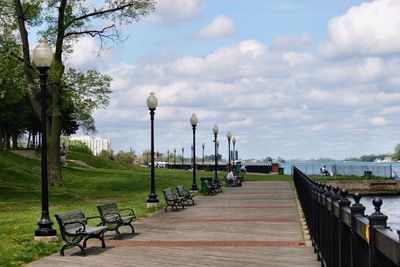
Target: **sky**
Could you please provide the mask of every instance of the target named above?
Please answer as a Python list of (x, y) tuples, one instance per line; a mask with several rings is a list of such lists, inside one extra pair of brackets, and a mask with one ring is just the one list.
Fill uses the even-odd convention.
[(154, 92), (159, 101), (155, 114), (155, 150), (164, 153), (185, 147), (185, 156), (189, 156), (192, 140), (191, 116), (194, 112), (199, 120), (196, 132), (196, 153), (199, 157), (202, 152), (201, 144), (205, 143), (205, 155), (213, 154), (213, 125), (219, 125), (220, 152), (225, 159), (228, 153), (228, 141), (226, 135), (229, 130), (236, 139), (236, 148), (241, 159), (262, 159), (267, 157), (291, 159), (330, 158), (340, 159), (367, 154), (392, 153), (399, 140), (400, 122), (400, 0), (361, 1), (357, 0), (249, 0), (245, 1), (225, 0), (159, 0), (155, 12), (135, 23), (122, 27), (126, 42), (101, 50), (95, 39), (83, 38), (76, 44), (74, 52), (68, 59), (68, 64), (79, 69), (95, 68), (113, 77), (110, 107), (94, 112), (98, 137), (111, 138), (113, 151), (133, 149), (138, 154), (150, 147), (150, 118), (146, 103), (149, 92)]

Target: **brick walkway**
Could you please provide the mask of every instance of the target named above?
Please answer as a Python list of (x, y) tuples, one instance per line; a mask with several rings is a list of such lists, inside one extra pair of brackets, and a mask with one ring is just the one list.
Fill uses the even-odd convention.
[(230, 266), (320, 266), (311, 247), (306, 248), (293, 188), (291, 182), (245, 182), (242, 188), (224, 188), (224, 192), (214, 196), (196, 196), (197, 205), (178, 211), (160, 212), (135, 224), (137, 235), (124, 235), (124, 239), (120, 240), (111, 233), (107, 235), (106, 241), (107, 249), (101, 249), (97, 241), (90, 242), (86, 251), (86, 257), (79, 256), (78, 249), (67, 250), (64, 257), (60, 257), (58, 253), (32, 263), (26, 266), (82, 266)]

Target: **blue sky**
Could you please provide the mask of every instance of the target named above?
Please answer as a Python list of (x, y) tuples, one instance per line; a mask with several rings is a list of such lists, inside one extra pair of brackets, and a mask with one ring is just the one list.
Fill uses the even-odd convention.
[(241, 158), (283, 157), (287, 159), (304, 159), (326, 157), (339, 159), (366, 154), (391, 152), (399, 141), (400, 119), (400, 17), (400, 0), (357, 1), (341, 0), (330, 1), (208, 0), (160, 0), (155, 12), (137, 23), (123, 27), (123, 34), (129, 38), (121, 45), (99, 52), (99, 44), (88, 38), (81, 39), (68, 61), (70, 65), (82, 69), (96, 67), (113, 77), (111, 103), (109, 108), (95, 112), (98, 136), (112, 139), (113, 150), (128, 150), (131, 146), (138, 154), (150, 147), (149, 132), (149, 117), (146, 105), (147, 97), (153, 90), (160, 101), (156, 113), (156, 148), (161, 152), (185, 147), (185, 151), (191, 151), (191, 127), (189, 121), (192, 112), (200, 118), (197, 133), (197, 155), (201, 154), (201, 142), (206, 144), (205, 154), (212, 154), (212, 128), (216, 123), (220, 129), (221, 153), (227, 157), (226, 133), (230, 130), (237, 140), (237, 147)]

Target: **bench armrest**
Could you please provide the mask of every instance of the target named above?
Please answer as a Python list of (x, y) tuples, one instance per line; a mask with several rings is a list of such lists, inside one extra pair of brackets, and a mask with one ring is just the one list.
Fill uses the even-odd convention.
[[(74, 224), (78, 224), (82, 225), (83, 229), (79, 228), (80, 229), (76, 230), (76, 234), (79, 235), (80, 233), (85, 232), (86, 228), (86, 226), (83, 222), (77, 221), (69, 221), (71, 222), (63, 223), (63, 227), (65, 230), (65, 226), (68, 225)], [(69, 232), (66, 230), (63, 231), (68, 235), (74, 235), (73, 233)]]
[(119, 211), (129, 211), (129, 215), (128, 213), (129, 216), (134, 215), (135, 215), (134, 210), (130, 208), (122, 208), (124, 209), (119, 209)]

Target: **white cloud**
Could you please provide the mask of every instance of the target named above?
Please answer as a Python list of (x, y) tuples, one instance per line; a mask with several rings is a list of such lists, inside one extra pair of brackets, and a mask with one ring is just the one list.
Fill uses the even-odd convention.
[[(264, 156), (266, 147), (269, 155), (300, 155), (304, 157), (321, 156), (321, 151), (315, 147), (333, 144), (338, 146), (335, 151), (328, 150), (322, 156), (344, 157), (354, 155), (360, 155), (367, 149), (378, 146), (371, 142), (370, 137), (379, 138), (388, 142), (388, 136), (396, 136), (400, 123), (398, 105), (400, 101), (400, 93), (388, 85), (396, 84), (392, 77), (400, 77), (399, 56), (344, 58), (332, 60), (322, 59), (310, 52), (299, 52), (292, 49), (284, 50), (270, 50), (268, 45), (255, 40), (244, 40), (229, 46), (221, 47), (201, 56), (186, 55), (171, 57), (161, 57), (156, 60), (142, 60), (135, 65), (123, 64), (113, 65), (108, 73), (114, 77), (112, 85), (114, 91), (112, 105), (107, 111), (99, 112), (97, 121), (99, 130), (109, 132), (111, 136), (117, 129), (125, 134), (115, 138), (114, 145), (127, 143), (126, 136), (133, 136), (136, 152), (148, 148), (148, 112), (145, 101), (150, 91), (154, 91), (159, 100), (159, 106), (156, 111), (156, 131), (157, 149), (164, 152), (168, 149), (185, 146), (185, 150), (190, 151), (191, 137), (189, 118), (192, 113), (198, 114), (197, 142), (206, 142), (206, 154), (212, 154), (212, 126), (218, 124), (224, 136), (229, 129), (234, 135), (239, 135), (237, 147), (243, 155), (259, 157)], [(307, 155), (304, 154), (304, 147), (311, 147)], [(226, 144), (222, 141), (221, 150), (226, 151)], [(285, 144), (298, 144), (289, 147)]]
[(213, 21), (196, 33), (192, 35), (194, 39), (205, 40), (214, 40), (223, 37), (229, 36), (235, 33), (236, 31), (235, 25), (234, 23), (231, 19), (224, 15), (219, 15), (213, 19)]
[(304, 34), (293, 36), (286, 36), (280, 37), (273, 39), (271, 43), (270, 48), (274, 50), (281, 50), (285, 51), (295, 49), (305, 48), (310, 46), (312, 44), (312, 40), (310, 35), (306, 33)]
[(329, 42), (322, 44), (319, 49), (320, 53), (325, 56), (330, 57), (344, 55), (380, 55), (396, 53), (400, 52), (400, 15), (400, 1), (396, 0), (377, 0), (367, 3), (363, 3), (359, 6), (349, 9), (347, 13), (341, 16), (333, 18), (329, 23), (328, 27), (328, 31), (330, 39)]
[(191, 20), (199, 16), (204, 8), (200, 0), (159, 0), (156, 5), (154, 14), (150, 15), (149, 19), (158, 23), (168, 25), (174, 25), (183, 22)]
[(313, 63), (315, 61), (315, 57), (312, 54), (308, 53), (302, 53), (290, 51), (291, 52), (287, 52), (283, 53), (283, 60), (287, 62), (291, 66), (296, 66), (298, 65), (303, 66), (307, 64)]
[(81, 38), (78, 42), (74, 44), (73, 49), (73, 53), (66, 58), (65, 63), (69, 65), (75, 68), (80, 69), (85, 69), (96, 66), (100, 65), (104, 60), (108, 60), (111, 56), (111, 52), (108, 50), (102, 49), (96, 41), (97, 39), (87, 36)]
[(378, 116), (376, 117), (374, 117), (370, 119), (370, 123), (374, 126), (383, 126), (387, 124), (388, 123), (386, 119), (384, 117)]

